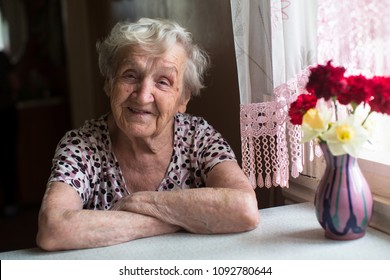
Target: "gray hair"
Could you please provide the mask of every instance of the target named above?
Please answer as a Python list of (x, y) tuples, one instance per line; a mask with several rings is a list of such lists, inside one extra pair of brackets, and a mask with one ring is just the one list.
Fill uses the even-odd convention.
[[(194, 96), (199, 95), (201, 89), (204, 88), (204, 75), (209, 65), (209, 58), (206, 52), (192, 42), (192, 34), (175, 22), (169, 20), (142, 18), (137, 22), (133, 23), (124, 21), (116, 24), (112, 29), (107, 38), (96, 44), (99, 57), (99, 64), (100, 72), (106, 80), (106, 84), (105, 88), (107, 91), (108, 81), (112, 82), (115, 76), (117, 68), (117, 53), (122, 47), (129, 46), (135, 47), (145, 53), (152, 55), (161, 55), (178, 42), (184, 47), (188, 58), (184, 75), (184, 87)], [(132, 48), (134, 52), (136, 48)]]

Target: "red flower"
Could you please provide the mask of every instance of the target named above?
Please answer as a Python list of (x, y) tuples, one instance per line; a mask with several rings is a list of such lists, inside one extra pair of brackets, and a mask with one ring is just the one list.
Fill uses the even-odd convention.
[(350, 76), (345, 79), (345, 85), (341, 91), (337, 95), (337, 99), (340, 104), (346, 105), (350, 104), (357, 105), (361, 103), (369, 103), (372, 94), (369, 86), (370, 84), (366, 77), (360, 75), (358, 76)]
[(369, 104), (372, 110), (373, 111), (390, 115), (390, 78), (388, 77), (374, 77), (371, 81), (371, 88), (370, 86), (371, 94), (372, 96), (370, 101)]
[(370, 113), (373, 111), (390, 115), (390, 77), (382, 77), (376, 76), (369, 79), (362, 75), (344, 77), (346, 69), (343, 67), (333, 67), (330, 60), (326, 65), (318, 65), (310, 69), (311, 72), (309, 78), (306, 89), (310, 94), (303, 94), (298, 97), (296, 101), (291, 104), (289, 111), (290, 122), (295, 125), (301, 125), (304, 114), (310, 109), (316, 107), (317, 100), (322, 98), (327, 102), (330, 98), (334, 103), (338, 102), (343, 105), (351, 105), (353, 109), (352, 114), (357, 106), (361, 104), (368, 104), (371, 109)]
[(301, 125), (303, 116), (309, 109), (317, 107), (316, 106), (317, 100), (318, 100), (316, 96), (312, 94), (302, 94), (300, 95), (299, 95), (296, 101), (291, 104), (289, 111), (289, 115), (291, 123), (295, 125)]
[(309, 80), (306, 86), (306, 90), (310, 93), (315, 94), (318, 99), (323, 98), (328, 101), (332, 97), (336, 96), (341, 91), (344, 86), (344, 74), (346, 70), (344, 67), (335, 67), (331, 65), (331, 61), (328, 61), (326, 65), (318, 65), (317, 67), (311, 68), (311, 73), (309, 77)]

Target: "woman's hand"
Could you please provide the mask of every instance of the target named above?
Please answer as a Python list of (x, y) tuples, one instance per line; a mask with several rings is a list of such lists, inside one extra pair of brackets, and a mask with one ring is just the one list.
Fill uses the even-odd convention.
[[(167, 223), (151, 216), (134, 213), (127, 211), (99, 211), (82, 209), (82, 204), (80, 198), (74, 189), (65, 183), (56, 182), (51, 184), (48, 188), (44, 197), (39, 215), (37, 240), (37, 245), (41, 248), (48, 251), (88, 248), (107, 246), (121, 243), (140, 238), (176, 232), (182, 229), (178, 226)], [(122, 203), (118, 203), (118, 209), (121, 208)]]
[(256, 197), (254, 192), (247, 179), (235, 162), (224, 162), (217, 165), (209, 174), (207, 181), (209, 187), (203, 188), (161, 192), (151, 191), (146, 191), (136, 192), (129, 196), (125, 197), (114, 206), (114, 209), (131, 212), (154, 217), (166, 223), (176, 225), (188, 231), (196, 233), (223, 233), (247, 231), (253, 229), (258, 225), (259, 219), (259, 215)]

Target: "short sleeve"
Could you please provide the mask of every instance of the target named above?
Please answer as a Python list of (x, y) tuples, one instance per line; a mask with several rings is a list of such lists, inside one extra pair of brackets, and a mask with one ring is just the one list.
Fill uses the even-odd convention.
[(177, 114), (175, 118), (175, 126), (174, 149), (173, 155), (165, 178), (159, 188), (159, 190), (170, 190), (206, 187), (207, 176), (212, 169), (218, 164), (225, 161), (236, 161), (235, 155), (228, 143), (217, 130), (216, 130), (205, 120), (201, 117), (194, 116), (189, 114)]
[(205, 181), (209, 172), (218, 164), (225, 161), (236, 161), (236, 157), (233, 150), (223, 136), (209, 124), (203, 119), (200, 119), (198, 125), (196, 129), (195, 140), (195, 144), (197, 156), (198, 165), (200, 166), (201, 178)]
[(74, 131), (70, 131), (61, 139), (57, 147), (52, 163), (51, 175), (48, 181), (51, 182), (63, 182), (73, 187), (77, 191), (84, 203), (89, 195), (90, 186), (89, 185), (90, 181), (88, 179), (91, 175), (89, 171), (91, 170), (90, 162), (91, 156), (91, 149), (85, 145), (85, 140), (81, 132)]
[(108, 210), (120, 199), (128, 194), (124, 178), (121, 173), (119, 164), (111, 150), (111, 143), (107, 123), (108, 114), (105, 114), (101, 118), (88, 121), (81, 128), (68, 132), (60, 141), (57, 147), (53, 160), (51, 174), (48, 182), (62, 182), (67, 184), (76, 190), (83, 202), (83, 208), (88, 209), (101, 210)]

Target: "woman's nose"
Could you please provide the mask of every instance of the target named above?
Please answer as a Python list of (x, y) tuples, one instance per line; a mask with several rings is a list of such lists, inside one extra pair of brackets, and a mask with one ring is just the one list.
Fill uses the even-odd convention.
[(145, 79), (141, 81), (140, 81), (135, 88), (133, 94), (132, 92), (132, 97), (137, 99), (138, 103), (144, 104), (149, 103), (154, 101), (154, 95), (153, 89), (154, 91), (154, 85), (153, 81), (152, 81)]

